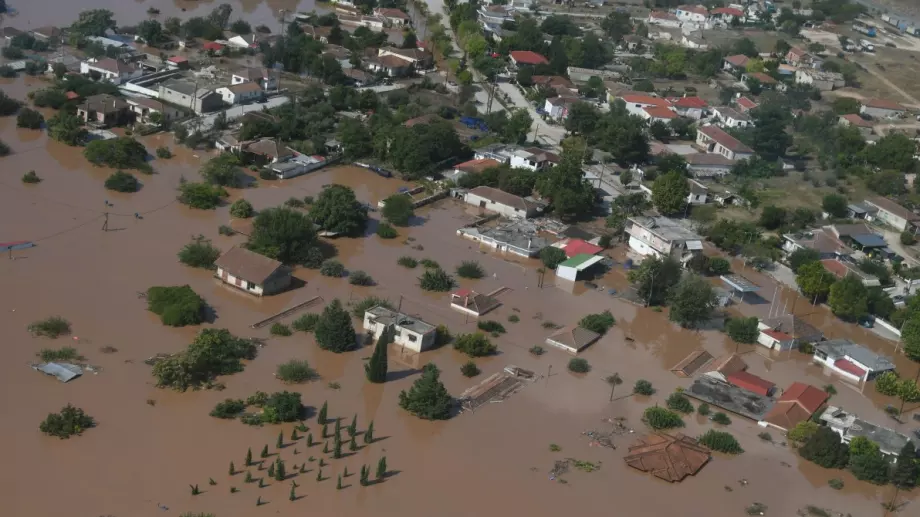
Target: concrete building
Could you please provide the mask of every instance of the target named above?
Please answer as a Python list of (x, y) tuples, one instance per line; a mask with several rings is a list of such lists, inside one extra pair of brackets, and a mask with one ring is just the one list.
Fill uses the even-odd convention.
[(179, 79), (165, 82), (159, 85), (159, 98), (164, 101), (171, 103), (178, 106), (185, 107), (200, 115), (200, 114), (217, 110), (225, 105), (220, 95), (208, 88), (204, 88), (196, 87), (195, 83)]
[(87, 98), (77, 109), (77, 116), (82, 119), (85, 123), (94, 127), (107, 127), (120, 125), (129, 122), (130, 118), (129, 104), (124, 99), (107, 94), (98, 94)]
[(253, 101), (262, 97), (263, 91), (259, 83), (253, 82), (243, 82), (228, 86), (217, 88), (215, 91), (225, 103), (232, 105), (247, 103)]
[(725, 57), (723, 61), (723, 70), (739, 75), (746, 71), (746, 66), (750, 60), (746, 55), (740, 54)]
[(678, 19), (683, 22), (690, 22), (698, 24), (702, 24), (706, 22), (709, 17), (709, 10), (700, 5), (684, 5), (678, 7), (675, 12)]
[(881, 453), (895, 463), (901, 450), (912, 438), (889, 428), (882, 427), (864, 420), (854, 414), (846, 412), (842, 408), (835, 406), (828, 406), (820, 418), (820, 424), (829, 428), (839, 435), (843, 443), (849, 444), (854, 437), (863, 437), (877, 444)]
[(838, 238), (830, 228), (819, 228), (790, 234), (783, 234), (783, 249), (787, 255), (802, 249), (808, 249), (817, 251), (821, 259), (833, 259), (841, 255), (850, 253), (844, 242)]
[(305, 174), (323, 167), (328, 163), (325, 157), (317, 155), (307, 155), (297, 154), (287, 161), (272, 163), (269, 167), (275, 174), (278, 179), (288, 179)]
[(757, 424), (762, 427), (772, 427), (786, 432), (794, 428), (797, 424), (810, 418), (820, 409), (829, 398), (829, 394), (813, 386), (799, 382), (794, 382), (784, 391), (773, 407)]
[(545, 343), (550, 346), (561, 349), (572, 355), (575, 355), (599, 339), (601, 335), (588, 329), (578, 326), (569, 327), (563, 328), (546, 338)]
[(671, 257), (686, 262), (694, 255), (702, 252), (702, 237), (669, 218), (658, 216), (656, 217), (635, 217), (629, 218), (626, 224), (625, 232), (630, 235), (629, 246), (632, 251), (644, 256), (653, 255), (657, 257)]
[(897, 102), (884, 99), (879, 99), (867, 99), (863, 100), (860, 110), (860, 114), (866, 115), (875, 118), (880, 119), (897, 118), (905, 116), (907, 109)]
[(542, 236), (534, 224), (525, 220), (517, 220), (507, 223), (503, 223), (495, 227), (465, 227), (457, 230), (457, 234), (463, 237), (483, 244), (500, 252), (506, 252), (525, 257), (533, 257), (538, 255), (541, 250), (550, 245), (548, 239)]
[(872, 380), (882, 373), (895, 370), (895, 365), (889, 358), (879, 355), (867, 348), (846, 339), (834, 339), (817, 343), (814, 350), (814, 361), (830, 369), (845, 379), (856, 382), (863, 382)]
[(652, 11), (649, 15), (647, 22), (648, 25), (657, 25), (662, 27), (679, 28), (681, 23), (677, 16), (671, 13), (663, 11)]
[(635, 115), (647, 120), (650, 117), (644, 108), (657, 107), (671, 110), (671, 103), (666, 99), (643, 94), (627, 93), (617, 97), (618, 100), (622, 100), (625, 104), (626, 109), (630, 114)]
[(158, 113), (163, 121), (171, 121), (182, 117), (183, 112), (179, 109), (175, 107), (155, 99), (151, 99), (146, 97), (130, 97), (126, 99), (131, 111), (135, 113), (136, 119), (146, 122), (150, 121), (150, 116)]
[(253, 295), (260, 296), (275, 294), (288, 288), (291, 283), (291, 270), (280, 262), (243, 248), (234, 246), (215, 261), (216, 272), (215, 276), (224, 283), (235, 287)]
[(561, 158), (555, 153), (537, 148), (527, 148), (525, 149), (516, 149), (511, 151), (508, 163), (514, 168), (520, 167), (529, 169), (533, 171), (543, 170), (560, 162)]
[(878, 210), (874, 218), (894, 228), (899, 231), (903, 231), (914, 228), (910, 223), (920, 220), (920, 216), (897, 203), (886, 198), (876, 196), (865, 200), (864, 204)]
[(798, 69), (795, 73), (795, 83), (812, 86), (820, 91), (831, 91), (845, 86), (845, 81), (842, 74), (834, 72), (830, 72), (811, 69)]
[(707, 152), (721, 155), (732, 160), (739, 160), (748, 158), (754, 155), (753, 150), (720, 128), (716, 126), (709, 125), (698, 128), (696, 143)]
[(392, 55), (386, 55), (384, 56), (368, 57), (364, 59), (364, 64), (369, 71), (376, 72), (381, 72), (391, 77), (401, 77), (411, 73), (412, 67), (412, 63)]
[(136, 78), (141, 76), (143, 72), (131, 63), (121, 60), (110, 58), (104, 58), (98, 59), (92, 58), (80, 63), (80, 73), (84, 75), (92, 75), (97, 72), (102, 79), (115, 84), (120, 84), (125, 81)]
[(758, 324), (759, 333), (757, 342), (766, 347), (773, 350), (785, 351), (799, 348), (802, 343), (816, 343), (824, 338), (823, 332), (794, 315), (786, 315), (773, 318), (761, 319)]
[(384, 18), (389, 25), (397, 27), (411, 25), (411, 20), (410, 16), (401, 10), (396, 8), (375, 8), (372, 13), (378, 17)]
[(841, 115), (838, 119), (838, 124), (842, 126), (854, 126), (862, 131), (866, 130), (870, 135), (875, 124), (871, 121), (863, 118), (858, 114), (848, 114), (846, 115)]
[(531, 51), (513, 51), (509, 53), (510, 60), (515, 67), (526, 66), (548, 65), (550, 60), (538, 53)]
[(465, 202), (485, 210), (496, 212), (505, 217), (514, 219), (534, 217), (542, 213), (543, 204), (530, 199), (518, 196), (487, 186), (480, 186), (468, 191), (464, 198)]
[(639, 113), (639, 116), (646, 121), (649, 125), (658, 122), (668, 125), (675, 119), (679, 118), (679, 115), (669, 107), (657, 106), (644, 107)]
[(461, 178), (469, 174), (480, 174), (487, 169), (501, 166), (501, 163), (491, 158), (485, 158), (481, 159), (474, 159), (455, 165), (452, 173), (444, 173), (445, 178), (456, 182)]
[(405, 49), (393, 47), (385, 47), (378, 50), (378, 57), (388, 56), (392, 56), (407, 62), (411, 64), (417, 70), (425, 70), (431, 68), (433, 61), (433, 54), (427, 51), (416, 48)]
[(564, 120), (568, 115), (571, 105), (581, 100), (575, 97), (568, 97), (558, 96), (546, 99), (543, 109), (545, 110), (549, 117), (555, 120)]
[(688, 184), (690, 191), (686, 199), (687, 203), (694, 205), (705, 205), (709, 200), (708, 198), (709, 190), (706, 186), (695, 180), (689, 178)]
[(679, 115), (695, 120), (700, 120), (704, 115), (708, 107), (708, 103), (700, 97), (692, 96), (677, 98), (668, 98), (672, 109)]
[(254, 33), (242, 35), (240, 34), (234, 34), (227, 38), (227, 44), (234, 47), (244, 49), (254, 48), (258, 47), (257, 35)]
[(515, 152), (519, 150), (516, 146), (508, 146), (510, 145), (496, 143), (474, 149), (474, 158), (478, 160), (485, 159), (492, 159), (504, 164), (510, 164), (514, 156)]
[(254, 67), (245, 67), (233, 72), (231, 79), (231, 85), (235, 85), (250, 82), (258, 84), (262, 90), (276, 90), (278, 86), (277, 76), (270, 70), (266, 68)]
[(748, 114), (740, 112), (728, 106), (712, 107), (713, 116), (723, 127), (736, 128), (745, 128), (753, 125), (752, 119)]
[(274, 164), (288, 161), (297, 154), (294, 150), (286, 146), (277, 139), (273, 138), (262, 138), (257, 140), (244, 142), (240, 145), (240, 151), (252, 155), (256, 158), (258, 162), (266, 164)]
[(381, 306), (375, 306), (365, 312), (363, 320), (363, 328), (374, 335), (377, 340), (384, 331), (393, 331), (393, 343), (419, 353), (432, 347), (435, 343), (436, 327), (417, 318), (391, 310)]
[(702, 153), (692, 153), (694, 154), (685, 155), (688, 171), (692, 173), (694, 177), (700, 179), (722, 177), (728, 174), (736, 161), (730, 159), (718, 154)]
[(774, 406), (774, 401), (769, 397), (738, 387), (727, 382), (723, 382), (712, 377), (704, 375), (696, 378), (691, 386), (683, 391), (684, 395), (743, 417), (760, 422)]

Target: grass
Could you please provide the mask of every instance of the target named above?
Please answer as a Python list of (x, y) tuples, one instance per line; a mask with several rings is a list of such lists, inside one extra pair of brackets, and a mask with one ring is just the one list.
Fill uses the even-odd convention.
[(39, 336), (48, 337), (53, 339), (71, 332), (71, 326), (70, 322), (63, 318), (58, 316), (53, 316), (44, 320), (40, 320), (32, 323), (26, 328), (35, 336)]
[(75, 348), (71, 347), (63, 347), (59, 349), (50, 349), (46, 348), (35, 354), (45, 362), (63, 362), (84, 360), (85, 358), (79, 354)]
[(407, 268), (412, 269), (417, 267), (419, 263), (417, 260), (412, 257), (407, 256), (403, 256), (397, 260), (397, 264), (403, 267)]
[(319, 375), (309, 364), (306, 360), (299, 360), (293, 359), (279, 365), (276, 372), (276, 376), (284, 382), (293, 383), (302, 383), (318, 379)]

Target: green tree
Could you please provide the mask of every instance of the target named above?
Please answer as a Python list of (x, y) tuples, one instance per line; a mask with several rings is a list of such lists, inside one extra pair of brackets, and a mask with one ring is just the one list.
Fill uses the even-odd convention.
[(388, 345), (392, 339), (389, 330), (384, 330), (379, 337), (376, 343), (374, 351), (369, 361), (365, 365), (365, 371), (368, 381), (374, 383), (385, 383), (388, 370), (388, 362), (387, 355)]
[(663, 259), (656, 257), (647, 257), (638, 268), (630, 271), (628, 277), (630, 282), (636, 286), (638, 296), (649, 305), (663, 305), (669, 295), (671, 290), (679, 281), (681, 277), (681, 266), (674, 259), (667, 257)]
[(39, 428), (42, 433), (62, 439), (67, 439), (74, 435), (81, 435), (84, 430), (95, 426), (95, 420), (90, 416), (85, 413), (83, 409), (75, 407), (68, 403), (59, 413), (49, 413), (45, 420), (40, 424)]
[(811, 299), (817, 298), (819, 301), (824, 299), (831, 293), (836, 286), (836, 278), (833, 274), (826, 270), (823, 264), (817, 261), (811, 261), (799, 267), (796, 277), (796, 282), (799, 288), (804, 295)]
[(445, 420), (449, 418), (453, 401), (439, 377), (440, 373), (438, 368), (432, 363), (428, 363), (422, 369), (421, 377), (416, 380), (408, 391), (402, 390), (399, 395), (399, 406), (417, 417), (428, 420)]
[(540, 251), (540, 256), (541, 260), (546, 267), (550, 269), (554, 269), (561, 263), (568, 259), (563, 249), (549, 246)]
[(746, 317), (730, 318), (725, 324), (725, 329), (730, 338), (736, 342), (741, 343), (751, 344), (755, 343), (759, 335), (758, 324), (758, 318), (754, 317), (744, 318)]
[(654, 406), (646, 409), (643, 414), (643, 420), (650, 427), (655, 430), (663, 430), (684, 427), (684, 423), (679, 414), (664, 408)]
[(806, 420), (796, 424), (794, 428), (790, 430), (787, 437), (790, 441), (803, 444), (809, 441), (817, 432), (820, 427), (818, 423), (810, 420)]
[(150, 287), (147, 291), (146, 297), (148, 304), (148, 310), (160, 316), (161, 320), (164, 325), (177, 327), (200, 324), (204, 319), (204, 312), (206, 305), (203, 299), (187, 285), (182, 286)]
[(234, 153), (223, 153), (203, 164), (200, 170), (200, 173), (206, 182), (211, 184), (232, 187), (239, 187), (241, 183), (240, 161)]
[(356, 334), (352, 324), (351, 318), (338, 299), (334, 300), (326, 306), (316, 326), (315, 333), (316, 342), (322, 349), (338, 353), (346, 352), (353, 349), (356, 345)]
[(860, 280), (856, 275), (848, 275), (831, 286), (828, 301), (829, 306), (834, 314), (845, 321), (856, 321), (868, 314), (868, 295), (866, 286)]
[(825, 468), (844, 468), (848, 464), (849, 458), (849, 451), (847, 445), (841, 442), (840, 436), (834, 431), (827, 427), (819, 426), (817, 430), (805, 443), (799, 450), (800, 455), (805, 459), (817, 464)]
[(681, 213), (686, 209), (688, 203), (687, 198), (690, 193), (689, 185), (685, 176), (675, 171), (673, 171), (658, 177), (654, 182), (652, 188), (652, 201), (655, 207), (662, 215), (669, 216)]
[(374, 424), (373, 420), (371, 420), (363, 436), (363, 440), (365, 444), (369, 444), (373, 443), (374, 439)]
[(788, 259), (789, 265), (793, 272), (798, 273), (801, 267), (808, 264), (818, 262), (820, 259), (820, 253), (816, 250), (809, 248), (800, 248), (789, 255)]
[(283, 207), (261, 210), (253, 222), (253, 230), (249, 240), (245, 246), (250, 250), (280, 261), (286, 264), (295, 264), (302, 263), (308, 259), (311, 251), (315, 249), (317, 240), (316, 233), (309, 219), (301, 212)]
[(842, 218), (846, 216), (848, 209), (847, 210), (848, 203), (846, 197), (836, 194), (828, 194), (823, 197), (822, 206), (823, 210), (835, 218)]
[(114, 139), (102, 140), (94, 140), (89, 143), (84, 150), (84, 155), (89, 162), (97, 166), (105, 166), (130, 169), (149, 170), (149, 166), (146, 162), (147, 152), (143, 144), (130, 137), (119, 137)]
[(230, 207), (230, 215), (235, 218), (251, 218), (254, 214), (254, 209), (251, 203), (245, 199), (241, 198), (232, 203)]
[(279, 458), (276, 459), (274, 477), (275, 481), (283, 481), (286, 476), (286, 471), (284, 462)]
[(901, 132), (892, 132), (880, 139), (873, 145), (866, 147), (866, 160), (873, 166), (886, 170), (898, 171), (902, 173), (915, 171), (916, 167), (914, 156), (917, 151), (917, 145), (911, 138)]
[(712, 312), (716, 305), (716, 296), (711, 284), (699, 275), (687, 274), (678, 282), (671, 293), (669, 301), (670, 310), (669, 315), (670, 320), (675, 322), (684, 328), (695, 328), (700, 324), (709, 320)]
[(310, 210), (310, 218), (324, 230), (352, 236), (361, 235), (367, 223), (367, 208), (356, 199), (354, 192), (351, 188), (341, 185), (331, 185), (323, 190), (317, 198)]
[(581, 166), (583, 147), (575, 151), (564, 151), (561, 163), (542, 174), (536, 182), (536, 190), (551, 201), (554, 213), (564, 221), (571, 221), (585, 218), (593, 212), (595, 204), (595, 189), (585, 179)]
[(750, 130), (752, 146), (759, 156), (765, 160), (772, 162), (785, 155), (787, 148), (792, 144), (792, 136), (786, 132), (786, 127), (791, 119), (788, 109), (777, 103), (765, 103), (751, 111), (751, 116), (755, 126)]
[(444, 292), (451, 290), (456, 284), (453, 277), (440, 268), (426, 268), (419, 280), (419, 285), (421, 289), (429, 291)]
[(71, 33), (84, 37), (89, 36), (105, 36), (107, 31), (115, 29), (117, 25), (114, 19), (114, 15), (111, 11), (104, 9), (93, 9), (80, 12), (77, 20), (70, 27)]
[(901, 339), (905, 355), (912, 361), (916, 362), (920, 362), (920, 315), (915, 315), (906, 321), (903, 325), (901, 332)]
[(868, 481), (874, 484), (881, 485), (887, 484), (889, 480), (889, 474), (890, 464), (887, 458), (876, 448), (855, 456), (851, 452), (849, 466), (851, 471), (857, 479)]
[(600, 313), (590, 314), (585, 316), (580, 320), (578, 325), (583, 328), (587, 329), (602, 335), (606, 334), (607, 332), (616, 322), (615, 318), (609, 310), (606, 310)]
[(17, 116), (17, 127), (29, 129), (40, 129), (44, 121), (43, 115), (38, 111), (28, 108), (21, 108)]
[(786, 224), (787, 215), (788, 215), (785, 209), (773, 205), (769, 205), (764, 207), (760, 215), (758, 222), (759, 225), (769, 230), (775, 230)]
[(481, 357), (491, 355), (497, 351), (497, 347), (483, 334), (478, 332), (467, 334), (461, 334), (457, 336), (453, 343), (454, 349), (462, 352), (471, 357)]
[(341, 122), (338, 129), (338, 138), (341, 142), (346, 159), (353, 160), (368, 156), (373, 153), (373, 141), (371, 132), (364, 124), (359, 121), (347, 118), (344, 118)]
[(221, 204), (221, 199), (228, 194), (222, 187), (209, 185), (205, 183), (191, 182), (180, 183), (178, 201), (192, 208), (203, 210), (209, 210), (214, 209)]
[(155, 20), (144, 20), (136, 26), (137, 35), (141, 37), (146, 42), (148, 46), (156, 47), (165, 40), (168, 39), (161, 24)]
[(252, 341), (234, 336), (226, 329), (207, 328), (200, 331), (186, 349), (154, 365), (152, 373), (156, 379), (156, 387), (167, 387), (182, 391), (204, 385), (221, 375), (228, 375), (243, 371), (243, 359), (250, 360), (256, 357), (256, 346)]
[(247, 453), (245, 459), (245, 464), (247, 467), (252, 465), (252, 453), (251, 448), (248, 448)]
[(666, 404), (669, 409), (686, 414), (691, 414), (694, 410), (693, 406), (687, 397), (681, 393), (675, 392), (670, 395), (666, 400)]
[(414, 214), (414, 203), (411, 197), (402, 193), (397, 193), (389, 197), (384, 200), (384, 206), (381, 213), (390, 223), (396, 226), (405, 227), (409, 226), (410, 221)]
[(901, 450), (898, 455), (897, 462), (891, 474), (890, 482), (903, 489), (909, 489), (915, 487), (920, 481), (920, 462), (917, 458), (915, 445), (909, 440)]
[(214, 269), (214, 263), (221, 254), (220, 250), (211, 244), (210, 240), (201, 235), (195, 237), (180, 250), (177, 255), (180, 262), (191, 267), (206, 269)]
[(132, 175), (119, 170), (110, 175), (105, 181), (104, 186), (106, 189), (125, 193), (132, 192), (136, 192), (140, 187), (138, 180)]
[(880, 449), (878, 444), (863, 436), (857, 436), (852, 439), (848, 445), (851, 462), (856, 456), (867, 454), (873, 454), (879, 452)]
[(699, 438), (699, 442), (703, 445), (713, 450), (729, 454), (739, 454), (744, 452), (737, 440), (730, 433), (722, 431), (718, 431), (710, 429)]
[[(328, 407), (328, 402), (324, 401), (323, 405), (319, 411), (317, 420), (319, 424), (324, 425), (327, 423)], [(325, 437), (325, 431), (322, 436)]]
[(380, 480), (384, 479), (388, 471), (387, 466), (386, 456), (382, 456), (378, 462), (376, 470), (376, 478)]

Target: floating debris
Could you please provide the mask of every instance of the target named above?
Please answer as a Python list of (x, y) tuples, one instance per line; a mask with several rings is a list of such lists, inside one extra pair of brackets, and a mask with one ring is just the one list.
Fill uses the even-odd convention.
[(153, 366), (173, 356), (173, 354), (163, 353), (159, 353), (155, 355), (150, 357), (143, 362), (149, 366)]
[(83, 374), (83, 369), (77, 365), (69, 363), (58, 363), (51, 362), (47, 363), (34, 364), (30, 366), (37, 371), (53, 376), (62, 382), (67, 382)]
[(746, 514), (754, 516), (760, 516), (765, 515), (765, 511), (767, 510), (767, 506), (763, 503), (755, 502), (746, 508)]

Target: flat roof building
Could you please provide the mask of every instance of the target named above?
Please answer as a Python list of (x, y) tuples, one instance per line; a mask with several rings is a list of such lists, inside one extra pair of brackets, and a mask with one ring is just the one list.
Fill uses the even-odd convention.
[(880, 452), (895, 461), (902, 448), (910, 441), (910, 437), (894, 430), (871, 423), (860, 418), (856, 415), (847, 412), (837, 406), (828, 406), (820, 418), (820, 423), (828, 427), (840, 435), (843, 442), (848, 443), (855, 437), (865, 437), (878, 445)]

